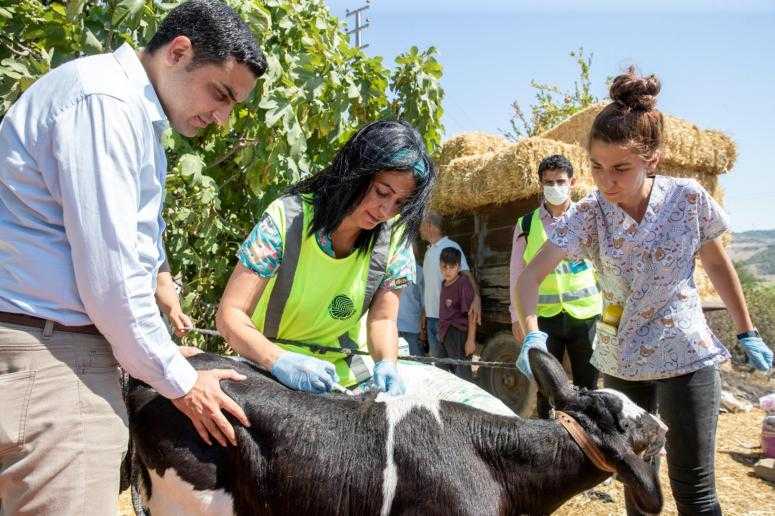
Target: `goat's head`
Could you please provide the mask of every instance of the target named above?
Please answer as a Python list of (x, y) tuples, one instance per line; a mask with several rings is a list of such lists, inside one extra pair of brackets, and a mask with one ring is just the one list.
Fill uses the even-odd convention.
[(645, 461), (657, 454), (664, 444), (667, 427), (656, 417), (643, 410), (622, 393), (610, 389), (594, 390), (580, 389), (572, 385), (559, 362), (551, 354), (532, 348), (529, 352), (530, 365), (541, 393), (549, 400), (553, 407), (569, 414), (577, 421), (603, 454), (607, 462), (616, 470), (616, 474), (629, 490), (640, 509), (648, 514), (661, 512), (663, 501), (658, 476)]

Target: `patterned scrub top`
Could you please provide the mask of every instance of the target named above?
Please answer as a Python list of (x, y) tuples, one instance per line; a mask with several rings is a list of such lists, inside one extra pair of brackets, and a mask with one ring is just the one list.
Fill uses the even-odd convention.
[[(283, 240), (277, 224), (269, 213), (265, 212), (241, 246), (236, 255), (241, 264), (261, 277), (267, 279), (272, 278), (276, 273), (283, 260)], [(409, 283), (415, 281), (415, 258), (408, 240), (398, 248), (397, 252), (388, 256), (386, 274), (382, 281), (380, 288), (392, 290), (400, 290)], [(331, 257), (336, 258), (331, 237), (318, 230), (315, 236), (318, 244), (323, 251)]]
[(591, 363), (605, 374), (628, 380), (651, 380), (678, 376), (726, 361), (730, 354), (710, 330), (704, 317), (698, 292), (693, 277), (696, 255), (703, 244), (728, 230), (728, 219), (720, 206), (695, 180), (656, 175), (644, 217), (639, 224), (616, 205), (609, 203), (599, 191), (595, 191), (570, 208), (558, 223), (550, 240), (574, 259), (587, 258), (593, 262), (599, 274), (605, 304), (619, 304), (623, 307), (617, 337), (597, 336)]

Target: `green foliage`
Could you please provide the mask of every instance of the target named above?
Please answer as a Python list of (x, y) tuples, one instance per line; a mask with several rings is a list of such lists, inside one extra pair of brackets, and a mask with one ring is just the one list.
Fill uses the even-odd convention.
[(741, 284), (744, 289), (751, 288), (757, 286), (761, 281), (744, 263), (738, 262), (734, 262), (734, 266), (739, 279)]
[[(760, 332), (764, 341), (772, 348), (775, 344), (775, 286), (757, 280), (747, 276), (743, 276), (741, 281), (745, 298), (754, 324)], [(715, 335), (729, 348), (737, 362), (743, 363), (746, 359), (745, 353), (737, 343), (736, 335), (737, 331), (734, 324), (726, 311), (708, 313), (708, 322)]]
[(444, 92), (440, 84), (442, 73), (442, 66), (436, 59), (436, 50), (433, 46), (422, 52), (418, 51), (418, 47), (413, 46), (408, 52), (398, 56), (396, 60), (398, 67), (391, 79), (391, 88), (397, 95), (391, 106), (391, 110), (399, 118), (421, 121), (416, 127), (424, 137), (425, 143), (430, 152), (441, 147), (442, 132), (436, 129), (442, 127), (441, 118), (443, 114), (442, 103)]
[(505, 137), (513, 141), (523, 138), (537, 135), (554, 126), (568, 117), (598, 101), (591, 91), (590, 72), (593, 54), (586, 55), (582, 46), (578, 49), (569, 53), (579, 68), (579, 79), (575, 81), (572, 89), (563, 91), (559, 86), (531, 80), (531, 85), (536, 91), (536, 103), (532, 105), (530, 109), (531, 113), (529, 119), (517, 101), (513, 102), (511, 106), (513, 112), (510, 121), (510, 128), (506, 130), (501, 130)]
[[(342, 23), (330, 13), (322, 0), (228, 0), (256, 34), (268, 60), (268, 70), (249, 99), (235, 109), (226, 125), (212, 128), (189, 140), (171, 132), (165, 136), (169, 164), (165, 217), (168, 227), (165, 237), (170, 263), (183, 285), (183, 305), (200, 326), (212, 326), (214, 311), (235, 261), (234, 254), (266, 205), (290, 184), (328, 164), (336, 151), (359, 126), (379, 118), (399, 117), (417, 126), (432, 153), (438, 148), (444, 130), (441, 123), (443, 91), (439, 83), (442, 72), (434, 47), (420, 52), (415, 46), (397, 58), (394, 72), (384, 66), (381, 57), (372, 57), (349, 45)], [(36, 78), (63, 62), (84, 55), (112, 51), (126, 41), (137, 48), (150, 39), (167, 11), (179, 3), (150, 0), (78, 0), (43, 2), (39, 0), (0, 0), (0, 117)]]

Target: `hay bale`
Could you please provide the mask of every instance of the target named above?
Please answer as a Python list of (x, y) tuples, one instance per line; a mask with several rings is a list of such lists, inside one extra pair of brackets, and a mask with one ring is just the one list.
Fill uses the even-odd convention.
[(491, 204), (502, 204), (536, 195), (540, 192), (541, 188), (537, 174), (538, 164), (547, 156), (553, 154), (562, 154), (570, 160), (578, 177), (577, 184), (574, 190), (575, 195), (587, 193), (593, 186), (586, 150), (578, 146), (541, 138), (533, 137), (504, 147), (497, 151), (471, 156), (458, 157), (439, 167), (439, 177), (433, 199), (433, 208), (445, 215), (473, 210)]
[(723, 191), (719, 182), (717, 175), (706, 174), (698, 171), (674, 166), (660, 164), (658, 174), (674, 177), (692, 178), (698, 181), (701, 186), (717, 201), (723, 205)]
[[(664, 115), (665, 125), (665, 139), (661, 166), (674, 169), (690, 170), (697, 173), (716, 175), (727, 172), (733, 167), (737, 154), (735, 143), (722, 132), (713, 130), (703, 130), (691, 123), (677, 117)], [(588, 107), (540, 135), (540, 137), (585, 146), (589, 131), (595, 118), (606, 104), (602, 103)]]
[(503, 136), (480, 132), (472, 132), (456, 135), (443, 143), (437, 162), (439, 166), (446, 165), (457, 158), (487, 153), (491, 152), (495, 152), (512, 144)]

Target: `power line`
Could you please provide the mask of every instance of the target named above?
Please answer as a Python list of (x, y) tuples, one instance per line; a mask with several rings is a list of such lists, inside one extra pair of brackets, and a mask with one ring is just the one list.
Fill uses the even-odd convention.
[(368, 44), (361, 44), (361, 32), (365, 30), (370, 24), (369, 18), (365, 18), (365, 21), (362, 25), (362, 16), (370, 7), (370, 0), (366, 0), (366, 5), (363, 6), (351, 11), (347, 8), (346, 13), (346, 19), (354, 15), (354, 28), (347, 31), (347, 35), (354, 34), (355, 36), (355, 48), (364, 49), (368, 47)]

